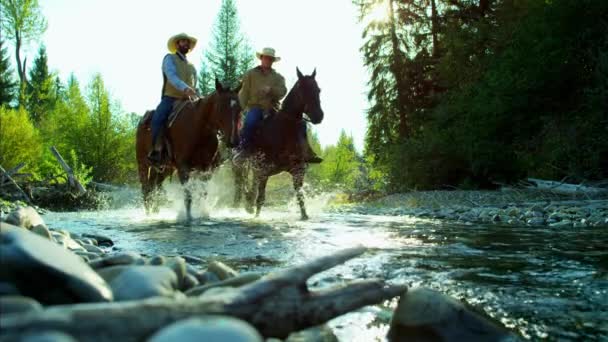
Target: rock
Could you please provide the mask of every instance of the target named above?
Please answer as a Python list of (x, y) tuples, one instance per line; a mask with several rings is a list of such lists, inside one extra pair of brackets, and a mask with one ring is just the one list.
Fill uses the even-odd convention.
[(165, 263), (165, 257), (163, 256), (154, 256), (148, 260), (148, 264), (151, 265), (164, 265)]
[(178, 288), (178, 280), (174, 271), (166, 266), (119, 266), (126, 268), (109, 282), (111, 287), (116, 301), (135, 300), (159, 296), (164, 297), (174, 297), (178, 296), (176, 291)]
[(203, 317), (183, 320), (170, 325), (159, 331), (150, 338), (147, 342), (171, 342), (175, 341), (186, 342), (211, 341), (234, 342), (262, 342), (263, 340), (260, 334), (251, 325), (244, 321), (232, 317), (222, 316), (201, 316)]
[(338, 342), (338, 339), (331, 329), (326, 325), (323, 325), (315, 327), (296, 332), (289, 335), (285, 342)]
[(102, 255), (106, 253), (100, 248), (96, 246), (87, 244), (83, 244), (82, 246), (87, 252), (96, 254), (97, 255)]
[(114, 245), (114, 243), (111, 238), (108, 237), (103, 235), (93, 234), (87, 234), (89, 233), (81, 235), (85, 238), (90, 238), (96, 240), (98, 246), (106, 247), (110, 247)]
[(221, 262), (217, 261), (212, 261), (208, 266), (208, 267), (207, 271), (215, 274), (221, 280), (223, 280), (234, 277), (239, 273), (237, 272), (228, 266)]
[(540, 217), (534, 217), (529, 219), (525, 222), (529, 225), (534, 226), (541, 226), (545, 224), (545, 222), (544, 218)]
[(129, 252), (122, 252), (109, 254), (104, 255), (101, 259), (95, 260), (89, 264), (92, 268), (97, 269), (104, 267), (119, 265), (128, 265), (135, 264), (137, 260), (144, 260), (137, 253)]
[[(99, 259), (99, 258), (98, 254), (87, 252), (80, 251), (76, 251), (74, 253), (82, 257), (86, 257), (88, 261), (89, 260), (92, 260)], [(89, 265), (90, 267), (90, 262)]]
[(0, 296), (19, 296), (22, 294), (21, 293), (15, 284), (9, 282), (1, 281), (0, 282)]
[(43, 331), (39, 332), (27, 334), (20, 338), (19, 341), (26, 342), (77, 342), (74, 338), (62, 332), (56, 331)]
[(37, 212), (32, 206), (25, 207), (19, 208), (11, 212), (7, 217), (5, 221), (10, 224), (24, 228), (31, 229), (38, 225), (45, 225), (43, 220)]
[(418, 288), (409, 291), (402, 295), (391, 321), (388, 336), (388, 341), (503, 341), (508, 339), (517, 340), (515, 336), (497, 323), (467, 308), (461, 302), (430, 289)]
[(36, 234), (51, 241), (54, 241), (53, 237), (52, 237), (50, 232), (48, 228), (44, 224), (40, 224), (33, 227), (31, 231)]
[(175, 273), (177, 277), (178, 284), (178, 288), (181, 290), (184, 286), (184, 279), (187, 273), (186, 270), (186, 263), (184, 258), (178, 257), (174, 257), (167, 259), (164, 265), (172, 269)]
[(182, 291), (186, 291), (195, 287), (199, 285), (200, 284), (196, 277), (188, 273), (184, 276), (182, 288), (181, 286), (180, 290)]
[(23, 295), (34, 298), (44, 304), (66, 304), (71, 303), (111, 301), (113, 297), (110, 289), (104, 280), (100, 277), (84, 262), (76, 255), (67, 251), (50, 241), (28, 231), (15, 229), (10, 231), (0, 233), (0, 259), (2, 263), (0, 270), (0, 281), (13, 283)]
[(565, 220), (561, 221), (549, 224), (550, 227), (554, 227), (558, 228), (563, 227), (572, 227), (573, 223), (569, 220)]
[(18, 313), (22, 313), (32, 311), (41, 311), (42, 307), (40, 303), (35, 300), (31, 298), (20, 296), (0, 296), (0, 312), (3, 316), (5, 314)]

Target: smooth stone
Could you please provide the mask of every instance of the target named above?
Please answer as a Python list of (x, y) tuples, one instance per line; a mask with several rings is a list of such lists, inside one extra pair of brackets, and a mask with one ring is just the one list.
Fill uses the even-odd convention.
[(54, 243), (26, 230), (13, 230), (0, 233), (0, 259), (2, 263), (0, 270), (0, 281), (7, 281), (15, 284), (22, 294), (35, 299), (44, 304), (64, 304), (86, 302), (104, 302), (113, 300), (112, 292), (104, 280), (83, 261), (76, 255), (67, 251)]
[(87, 238), (94, 239), (97, 243), (98, 246), (110, 247), (114, 245), (114, 243), (112, 239), (108, 237), (103, 235), (86, 233), (81, 235), (83, 238)]
[(100, 248), (96, 246), (87, 244), (83, 244), (82, 246), (87, 252), (92, 253), (99, 255), (102, 255), (106, 253)]
[(259, 332), (248, 323), (244, 321), (231, 317), (223, 316), (203, 316), (199, 318), (193, 318), (179, 321), (168, 326), (155, 333), (147, 342), (172, 342), (176, 341), (185, 342), (212, 341), (233, 342), (262, 342), (263, 340)]
[(186, 291), (193, 288), (198, 286), (200, 284), (196, 277), (188, 273), (184, 276), (182, 287), (179, 289), (182, 291)]
[(184, 285), (184, 279), (187, 273), (186, 268), (186, 263), (184, 258), (178, 257), (173, 257), (167, 259), (164, 266), (171, 268), (175, 273), (177, 277), (178, 285), (178, 289), (183, 289)]
[(96, 240), (89, 238), (84, 238), (80, 240), (85, 244), (91, 245), (98, 246), (98, 244)]
[(517, 340), (517, 338), (506, 329), (497, 323), (479, 314), (464, 306), (464, 304), (452, 298), (430, 289), (422, 288), (416, 288), (405, 293), (401, 296), (391, 321), (388, 336), (390, 342), (398, 341), (494, 341)]
[[(75, 251), (74, 253), (82, 257), (86, 257), (88, 260), (92, 260), (97, 259), (99, 258), (98, 254), (87, 252), (80, 251)], [(89, 265), (90, 267), (90, 262)]]
[(177, 297), (178, 281), (177, 276), (173, 270), (165, 266), (145, 266), (114, 266), (117, 267), (125, 267), (125, 269), (112, 279), (109, 283), (112, 290), (116, 301), (136, 300), (159, 296), (164, 297)]
[(151, 265), (155, 265), (159, 266), (160, 265), (164, 265), (166, 261), (164, 256), (154, 256), (148, 260), (148, 264)]
[(544, 218), (540, 217), (534, 217), (526, 221), (528, 225), (536, 226), (540, 226), (545, 224), (545, 222)]
[(31, 230), (31, 232), (38, 235), (51, 241), (55, 241), (54, 240), (48, 228), (43, 224), (42, 224), (34, 226)]
[(41, 332), (31, 333), (23, 336), (19, 341), (26, 342), (77, 342), (73, 337), (69, 335), (62, 332), (56, 331), (43, 331)]
[(11, 212), (7, 217), (5, 221), (10, 224), (24, 228), (31, 229), (38, 225), (46, 225), (36, 210), (32, 206), (18, 208)]
[(552, 223), (548, 226), (553, 227), (559, 228), (562, 227), (572, 227), (573, 225), (573, 223), (569, 220), (562, 220), (564, 221), (554, 222), (556, 223)]
[(0, 279), (0, 296), (19, 296), (22, 294), (21, 293), (15, 284), (9, 282), (1, 281)]
[(289, 335), (285, 342), (338, 342), (338, 339), (331, 329), (326, 325), (323, 325), (315, 327), (296, 332)]
[(3, 314), (21, 313), (33, 311), (42, 311), (43, 307), (39, 302), (31, 298), (22, 296), (0, 296), (0, 313)]
[(117, 253), (106, 254), (101, 258), (97, 260), (93, 260), (89, 265), (93, 268), (96, 269), (110, 266), (121, 265), (128, 265), (135, 264), (137, 260), (143, 260), (139, 254), (131, 252), (121, 252)]
[(229, 278), (235, 277), (239, 273), (220, 261), (212, 261), (208, 266), (207, 271), (215, 274), (221, 280), (225, 280)]

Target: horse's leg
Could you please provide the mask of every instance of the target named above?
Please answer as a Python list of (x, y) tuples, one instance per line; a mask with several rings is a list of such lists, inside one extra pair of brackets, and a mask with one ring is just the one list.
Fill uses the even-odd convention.
[(297, 201), (300, 208), (301, 214), (301, 219), (306, 220), (309, 218), (306, 211), (304, 200), (304, 194), (302, 190), (305, 172), (305, 168), (303, 167), (295, 170), (291, 172), (294, 188), (296, 192)]
[(180, 182), (184, 188), (185, 200), (186, 218), (189, 223), (192, 219), (191, 211), (192, 201), (192, 196), (191, 191), (187, 187), (187, 183), (189, 179), (190, 168), (182, 166), (178, 168), (178, 175)]
[(256, 216), (257, 218), (260, 214), (261, 209), (265, 202), (265, 193), (267, 182), (269, 177), (266, 175), (257, 175), (258, 180), (257, 189), (256, 211), (255, 217)]
[(235, 184), (233, 203), (233, 208), (238, 208), (240, 205), (243, 189), (244, 191), (244, 172), (245, 168), (241, 165), (242, 166), (237, 166), (234, 162), (232, 168)]

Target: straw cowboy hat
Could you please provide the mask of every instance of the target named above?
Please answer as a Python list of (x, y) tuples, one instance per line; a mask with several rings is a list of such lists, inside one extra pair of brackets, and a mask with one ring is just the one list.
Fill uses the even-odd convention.
[(268, 56), (273, 58), (275, 62), (276, 61), (280, 61), (281, 58), (275, 55), (275, 49), (268, 47), (264, 47), (261, 52), (256, 52), (256, 56), (259, 60), (263, 56)]
[(196, 46), (197, 40), (197, 39), (185, 33), (179, 33), (179, 34), (172, 36), (168, 41), (167, 45), (168, 49), (171, 53), (175, 53), (177, 51), (177, 47), (176, 45), (178, 40), (184, 39), (189, 40), (191, 44), (190, 49), (191, 51)]

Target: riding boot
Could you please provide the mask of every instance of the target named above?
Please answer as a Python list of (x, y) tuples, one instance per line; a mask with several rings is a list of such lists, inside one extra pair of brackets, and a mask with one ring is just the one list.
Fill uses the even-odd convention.
[(316, 155), (316, 154), (310, 145), (307, 139), (303, 139), (300, 144), (301, 146), (302, 154), (305, 162), (308, 163), (320, 163), (324, 160), (323, 159)]
[(162, 129), (159, 133), (155, 140), (157, 141), (153, 141), (153, 143), (152, 149), (149, 153), (147, 157), (150, 163), (155, 166), (159, 167), (162, 163), (162, 157), (164, 137), (164, 129)]

